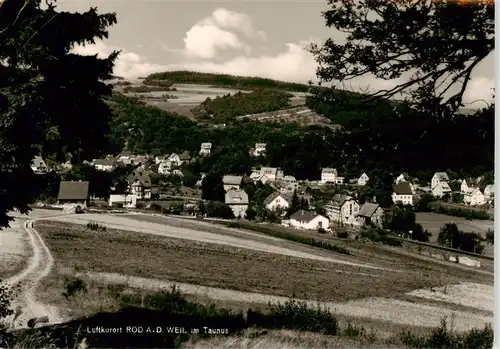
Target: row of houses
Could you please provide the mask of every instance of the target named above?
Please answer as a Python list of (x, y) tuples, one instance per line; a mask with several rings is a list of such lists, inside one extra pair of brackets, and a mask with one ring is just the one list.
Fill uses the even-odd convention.
[[(480, 206), (494, 202), (494, 185), (492, 184), (486, 185), (482, 191), (479, 185), (482, 179), (481, 177), (476, 179), (467, 178), (467, 179), (459, 180), (460, 184), (460, 189), (459, 193), (463, 195), (463, 203), (472, 206)], [(431, 189), (432, 195), (438, 198), (442, 198), (446, 195), (451, 195), (453, 192), (450, 186), (450, 179), (446, 172), (436, 172), (431, 180)]]

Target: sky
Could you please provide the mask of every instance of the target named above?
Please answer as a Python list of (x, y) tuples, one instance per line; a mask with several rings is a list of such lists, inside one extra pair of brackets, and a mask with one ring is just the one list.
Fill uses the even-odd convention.
[[(107, 55), (114, 50), (122, 50), (115, 67), (115, 75), (131, 78), (142, 77), (154, 72), (173, 70), (190, 70), (223, 73), (247, 76), (259, 76), (288, 81), (301, 82), (316, 81), (315, 73), (317, 65), (312, 56), (304, 48), (310, 42), (321, 42), (328, 38), (342, 39), (338, 32), (325, 26), (321, 12), (327, 9), (326, 0), (292, 0), (215, 1), (208, 2), (189, 0), (175, 2), (167, 0), (145, 1), (127, 1), (105, 0), (95, 1), (59, 0), (58, 5), (61, 10), (82, 12), (96, 6), (100, 13), (116, 12), (118, 23), (109, 29), (109, 38), (84, 47), (75, 47), (75, 53)], [(466, 103), (482, 99), (491, 100), (494, 75), (494, 55), (490, 54), (475, 70), (464, 97)], [(353, 90), (380, 89), (391, 87), (402, 81), (385, 81), (366, 76), (351, 83), (348, 88)], [(473, 106), (485, 106), (474, 102)]]

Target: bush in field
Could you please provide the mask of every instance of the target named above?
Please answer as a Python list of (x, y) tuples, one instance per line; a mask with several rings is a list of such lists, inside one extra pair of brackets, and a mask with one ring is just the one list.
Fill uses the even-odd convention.
[(92, 221), (92, 222), (87, 223), (87, 228), (93, 231), (99, 232), (100, 231), (106, 231), (106, 227), (97, 223), (97, 222)]
[(475, 220), (473, 219), (482, 220), (487, 220), (490, 218), (488, 213), (484, 211), (477, 211), (465, 209), (455, 208), (449, 208), (442, 205), (439, 205), (435, 211), (437, 213), (459, 217), (465, 218), (467, 220)]
[(349, 233), (346, 231), (340, 231), (342, 232), (337, 232), (336, 235), (339, 239), (340, 238), (345, 239), (349, 237)]
[(437, 241), (440, 245), (469, 252), (479, 253), (483, 253), (484, 249), (484, 245), (481, 243), (482, 239), (479, 235), (475, 233), (465, 232), (459, 230), (456, 224), (452, 223), (447, 223), (440, 229)]
[(402, 242), (395, 237), (387, 234), (388, 233), (384, 230), (379, 228), (372, 227), (361, 231), (361, 236), (375, 242), (380, 242), (387, 245), (397, 247), (402, 246)]
[(488, 244), (493, 245), (494, 243), (494, 231), (490, 229), (489, 228), (486, 232), (485, 240)]
[(64, 284), (64, 287), (65, 291), (61, 294), (67, 299), (68, 299), (74, 295), (79, 292), (86, 293), (87, 291), (87, 286), (84, 280), (83, 280), (79, 278), (76, 278), (72, 279), (67, 279)]
[(429, 348), (450, 349), (490, 349), (493, 345), (493, 329), (489, 324), (482, 329), (472, 329), (464, 333), (457, 333), (453, 331), (446, 318), (441, 321), (441, 326), (432, 330), (430, 334), (422, 336), (418, 336), (406, 331), (401, 333), (400, 339), (403, 344), (410, 348), (418, 348), (425, 349)]

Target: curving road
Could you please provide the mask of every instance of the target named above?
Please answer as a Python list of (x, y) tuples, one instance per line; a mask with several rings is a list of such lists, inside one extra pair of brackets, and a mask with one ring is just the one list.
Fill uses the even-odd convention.
[[(48, 323), (58, 323), (63, 322), (57, 308), (40, 303), (35, 296), (35, 292), (39, 282), (50, 273), (54, 263), (51, 253), (47, 246), (43, 240), (33, 227), (33, 222), (41, 218), (24, 221), (24, 228), (27, 232), (32, 250), (32, 254), (29, 260), (28, 265), (23, 271), (3, 281), (4, 284), (13, 289), (15, 298), (12, 304), (13, 308), (20, 307), (23, 311), (16, 319), (15, 324), (15, 328), (26, 327), (29, 319), (48, 316)], [(58, 216), (46, 217), (43, 218), (53, 218)]]

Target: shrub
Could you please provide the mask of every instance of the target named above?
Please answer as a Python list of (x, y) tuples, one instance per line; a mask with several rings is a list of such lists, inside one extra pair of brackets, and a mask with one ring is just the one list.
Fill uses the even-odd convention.
[(442, 205), (439, 205), (434, 212), (452, 216), (465, 218), (467, 220), (475, 220), (473, 219), (482, 220), (487, 220), (490, 218), (488, 213), (484, 211), (477, 211), (466, 209), (456, 208), (452, 208), (446, 207)]
[(339, 239), (340, 238), (344, 239), (349, 237), (349, 233), (345, 231), (340, 231), (342, 232), (337, 232), (336, 235)]
[(106, 231), (106, 227), (97, 223), (98, 222), (92, 221), (88, 223), (87, 224), (87, 228), (93, 231), (99, 232), (100, 231)]
[(318, 233), (322, 234), (326, 234), (326, 230), (323, 228), (318, 228)]
[(150, 204), (149, 208), (154, 211), (158, 212), (162, 212), (162, 206), (158, 204), (153, 202), (153, 203)]
[(345, 336), (354, 338), (364, 336), (366, 335), (366, 330), (362, 327), (353, 325), (351, 322), (350, 323), (349, 321), (347, 326), (343, 331), (343, 335)]
[(86, 293), (87, 291), (87, 286), (84, 280), (83, 280), (79, 278), (76, 278), (72, 280), (70, 279), (66, 280), (64, 286), (65, 291), (62, 293), (65, 298), (68, 299), (74, 295), (79, 292)]
[(472, 329), (464, 333), (457, 333), (452, 330), (449, 325), (445, 317), (441, 322), (440, 327), (433, 329), (429, 335), (421, 336), (417, 336), (407, 331), (402, 332), (399, 337), (403, 344), (410, 348), (422, 348), (457, 349), (490, 349), (493, 345), (493, 330), (490, 324), (481, 329)]
[(494, 243), (494, 231), (490, 229), (489, 228), (486, 232), (485, 240), (488, 244), (493, 245)]
[(112, 208), (117, 209), (123, 208), (124, 207), (123, 203), (119, 202), (113, 202), (112, 204)]
[(402, 242), (400, 240), (395, 237), (388, 234), (385, 230), (379, 228), (375, 228), (371, 227), (373, 228), (366, 229), (361, 232), (361, 236), (375, 242), (380, 242), (383, 244), (396, 247), (402, 246)]
[(289, 300), (282, 304), (269, 304), (269, 311), (267, 314), (273, 321), (272, 328), (282, 328), (306, 331), (317, 332), (330, 335), (337, 335), (339, 331), (338, 326), (338, 322), (335, 316), (327, 309), (322, 308), (318, 305), (315, 307), (308, 306), (306, 302), (304, 302), (293, 300)]

